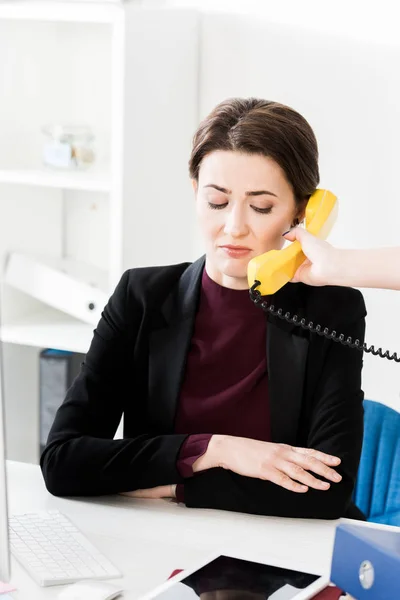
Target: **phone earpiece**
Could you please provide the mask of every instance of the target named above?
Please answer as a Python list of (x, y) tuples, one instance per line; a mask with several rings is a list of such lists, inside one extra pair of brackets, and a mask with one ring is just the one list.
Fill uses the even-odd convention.
[[(272, 250), (252, 259), (248, 265), (248, 282), (250, 288), (256, 280), (260, 282), (260, 291), (262, 295), (270, 295), (274, 293), (293, 278), (296, 271), (306, 258), (299, 242), (296, 241), (281, 250)], [(317, 189), (308, 201), (305, 211), (305, 220), (306, 228), (312, 234), (322, 238), (327, 237), (336, 219), (337, 213), (337, 197), (329, 190)], [(294, 223), (299, 225), (299, 219), (295, 218)]]

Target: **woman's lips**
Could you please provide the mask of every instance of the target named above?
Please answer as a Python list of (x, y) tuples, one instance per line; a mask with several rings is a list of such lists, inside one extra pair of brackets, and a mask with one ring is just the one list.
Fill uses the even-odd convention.
[(233, 258), (240, 258), (245, 256), (251, 252), (251, 249), (241, 246), (232, 246), (226, 245), (228, 246), (221, 246), (221, 249), (229, 256)]

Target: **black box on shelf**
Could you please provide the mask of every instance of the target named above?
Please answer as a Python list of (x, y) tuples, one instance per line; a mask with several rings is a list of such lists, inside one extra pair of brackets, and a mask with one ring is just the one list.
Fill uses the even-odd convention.
[(39, 383), (40, 415), (39, 419), (40, 425), (40, 455), (46, 444), (47, 438), (55, 417), (57, 410), (62, 403), (71, 384), (80, 371), (81, 365), (85, 357), (84, 354), (52, 349), (45, 349), (40, 352), (39, 361)]

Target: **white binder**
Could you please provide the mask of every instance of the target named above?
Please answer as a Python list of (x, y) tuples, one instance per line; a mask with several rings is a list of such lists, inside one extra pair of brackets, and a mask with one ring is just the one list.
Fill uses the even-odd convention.
[(94, 267), (68, 259), (61, 259), (46, 257), (41, 257), (14, 252), (9, 254), (6, 264), (4, 276), (5, 283), (12, 286), (44, 303), (92, 325), (97, 325), (104, 307), (108, 300), (107, 285), (107, 273)]

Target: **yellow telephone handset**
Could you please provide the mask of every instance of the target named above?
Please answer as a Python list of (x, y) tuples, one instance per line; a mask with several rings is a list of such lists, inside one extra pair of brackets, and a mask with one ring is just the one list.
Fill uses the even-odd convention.
[[(297, 240), (283, 250), (272, 250), (252, 259), (248, 266), (248, 279), (249, 287), (252, 287), (256, 280), (262, 282), (258, 288), (261, 295), (269, 295), (273, 294), (292, 279), (297, 269), (306, 258), (299, 242)], [(322, 189), (318, 189), (309, 199), (305, 212), (305, 224), (308, 231), (319, 238), (324, 239), (328, 236), (337, 218), (338, 208), (337, 198), (332, 192)]]

